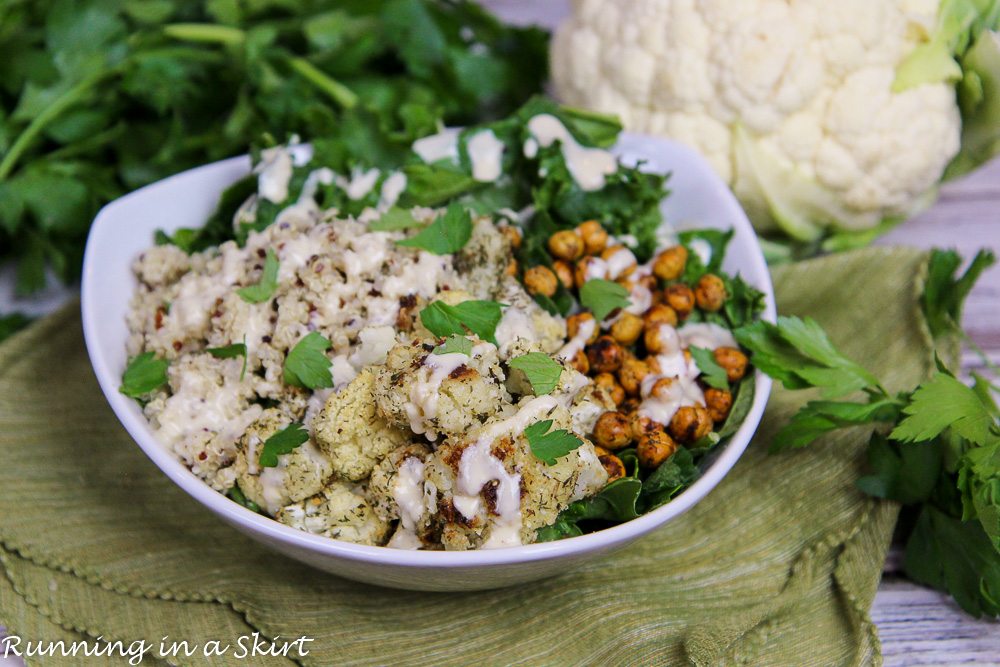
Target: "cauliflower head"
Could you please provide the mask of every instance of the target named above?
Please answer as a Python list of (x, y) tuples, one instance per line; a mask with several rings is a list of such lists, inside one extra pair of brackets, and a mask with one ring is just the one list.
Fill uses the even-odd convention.
[(374, 546), (383, 545), (391, 526), (376, 514), (369, 503), (362, 487), (335, 480), (318, 494), (299, 502), (285, 506), (278, 511), (275, 517), (281, 523), (303, 531), (354, 543)]
[[(552, 71), (557, 94), (566, 102), (620, 115), (627, 129), (672, 137), (699, 149), (736, 192), (758, 227), (767, 230), (777, 226), (796, 239), (809, 242), (836, 231), (845, 243), (867, 237), (852, 232), (877, 228), (913, 212), (933, 199), (936, 185), (962, 147), (963, 120), (990, 113), (989, 101), (971, 99), (956, 105), (956, 81), (996, 96), (994, 84), (1000, 76), (1000, 58), (974, 57), (978, 48), (997, 51), (998, 3), (955, 0), (822, 1), (642, 0), (627, 3), (575, 0), (573, 16), (555, 33), (552, 49)], [(972, 167), (1000, 150), (1000, 110), (992, 103), (992, 129), (981, 140)]]
[(407, 441), (406, 433), (386, 421), (377, 413), (375, 396), (376, 374), (371, 368), (365, 368), (340, 392), (332, 394), (311, 424), (317, 446), (329, 457), (334, 475), (344, 480), (359, 481), (369, 476), (376, 465), (384, 456)]
[(374, 391), (379, 411), (396, 426), (405, 427), (434, 441), (440, 435), (458, 435), (482, 423), (511, 399), (504, 386), (505, 375), (499, 363), (496, 347), (488, 343), (478, 342), (474, 344), (470, 356), (460, 353), (434, 354), (435, 343), (415, 341), (409, 344), (399, 344), (390, 351), (385, 365), (378, 370)]
[(256, 503), (272, 517), (285, 505), (303, 500), (320, 492), (333, 475), (333, 468), (329, 459), (308, 440), (289, 453), (278, 456), (278, 466), (264, 467), (259, 464), (261, 450), (267, 439), (290, 425), (292, 420), (276, 408), (269, 408), (251, 424), (238, 442), (238, 451), (234, 467), (239, 487), (246, 497)]

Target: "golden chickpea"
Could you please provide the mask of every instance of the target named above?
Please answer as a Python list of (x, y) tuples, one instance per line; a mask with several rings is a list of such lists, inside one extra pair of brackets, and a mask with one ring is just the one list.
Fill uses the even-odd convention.
[(606, 266), (604, 266), (602, 260), (594, 257), (583, 257), (576, 265), (574, 271), (574, 279), (576, 287), (580, 288), (589, 280), (595, 278), (606, 278)]
[(594, 441), (599, 445), (609, 450), (614, 451), (621, 449), (631, 443), (633, 438), (628, 418), (625, 414), (617, 411), (608, 411), (600, 415), (595, 424), (593, 432)]
[(655, 381), (649, 391), (649, 395), (660, 398), (670, 398), (671, 388), (674, 383), (673, 379), (669, 377), (661, 377)]
[(585, 375), (590, 372), (590, 365), (587, 356), (583, 350), (579, 350), (569, 362), (569, 365), (576, 371)]
[(676, 441), (687, 443), (693, 443), (705, 436), (712, 430), (713, 424), (708, 412), (703, 406), (685, 406), (678, 409), (673, 417), (669, 426), (670, 433)]
[[(567, 329), (568, 335), (572, 338), (576, 336), (584, 322), (595, 320), (593, 316), (590, 312), (581, 312), (567, 317)], [(592, 333), (586, 342), (591, 343), (595, 341), (600, 334), (599, 328), (594, 324)]]
[(720, 366), (726, 370), (727, 378), (730, 382), (735, 382), (743, 378), (747, 370), (748, 360), (745, 354), (738, 349), (730, 347), (719, 347), (714, 352), (715, 359)]
[(644, 361), (633, 358), (628, 358), (623, 361), (618, 373), (619, 382), (628, 396), (638, 396), (640, 392), (642, 380), (650, 373), (649, 365)]
[[(615, 268), (612, 274), (615, 279), (628, 276), (635, 271), (637, 264), (634, 254), (624, 245), (616, 245), (606, 248), (601, 254), (601, 259), (609, 263), (609, 267)], [(621, 257), (617, 257), (618, 253), (622, 253)]]
[(503, 225), (498, 228), (507, 239), (514, 250), (516, 250), (520, 248), (522, 241), (522, 233), (517, 227), (510, 225)]
[(718, 311), (723, 305), (727, 297), (726, 288), (721, 278), (713, 274), (705, 274), (699, 280), (694, 290), (697, 305), (701, 310), (712, 312)]
[(643, 316), (643, 320), (645, 328), (659, 328), (659, 326), (664, 324), (672, 326), (676, 326), (678, 322), (678, 317), (676, 311), (668, 305), (660, 303), (652, 306)]
[(643, 331), (643, 320), (638, 316), (628, 312), (623, 312), (617, 321), (611, 326), (610, 331), (611, 336), (618, 342), (623, 345), (628, 346), (636, 342)]
[(608, 234), (598, 222), (594, 220), (590, 220), (580, 224), (577, 228), (577, 232), (583, 240), (586, 254), (591, 255), (595, 255), (601, 252), (605, 248), (608, 238)]
[(657, 468), (674, 454), (678, 448), (677, 444), (665, 431), (657, 430), (645, 434), (638, 440), (637, 449), (637, 455), (640, 465), (646, 468)]
[(614, 453), (597, 457), (608, 474), (608, 483), (612, 482), (625, 476), (626, 472), (624, 465), (620, 459)]
[(625, 394), (624, 390), (612, 373), (606, 372), (597, 374), (594, 378), (594, 382), (597, 387), (604, 391), (607, 396), (618, 406), (625, 400)]
[(656, 422), (650, 417), (641, 415), (637, 412), (629, 414), (629, 427), (633, 438), (637, 440), (649, 433), (663, 429), (663, 425)]
[(594, 445), (595, 452), (599, 457), (602, 456), (613, 455), (610, 451), (598, 445)]
[(653, 265), (653, 271), (656, 276), (663, 280), (676, 280), (683, 274), (688, 256), (686, 248), (680, 244), (666, 249), (659, 254), (656, 258)]
[(693, 291), (689, 286), (682, 284), (673, 284), (664, 289), (666, 303), (675, 311), (680, 318), (685, 318), (693, 309), (695, 305), (695, 296)]
[(593, 343), (587, 347), (587, 354), (588, 360), (592, 369), (598, 372), (615, 372), (620, 368), (624, 357), (624, 351), (620, 345), (610, 336), (602, 335)]
[(732, 405), (732, 395), (729, 391), (712, 388), (707, 388), (704, 393), (707, 408), (710, 416), (713, 422), (720, 423), (724, 421), (728, 415)]
[(554, 295), (558, 286), (558, 279), (556, 275), (552, 270), (545, 266), (541, 265), (529, 268), (525, 271), (524, 278), (524, 284), (527, 291), (533, 295), (540, 294), (550, 297)]
[(578, 259), (583, 255), (584, 247), (583, 241), (575, 231), (571, 230), (561, 230), (553, 234), (548, 241), (548, 249), (553, 256), (559, 259), (570, 261), (574, 261)]
[(626, 398), (619, 407), (620, 411), (630, 415), (640, 408), (641, 402), (639, 398), (631, 396), (627, 396)]
[(516, 276), (519, 268), (518, 261), (512, 257), (505, 268), (504, 274), (508, 276)]
[(568, 262), (564, 260), (555, 260), (552, 267), (562, 286), (567, 289), (572, 289), (574, 286), (574, 271), (572, 265)]
[(665, 352), (671, 353), (676, 351), (681, 344), (678, 335), (674, 329), (666, 325), (662, 325), (655, 327), (650, 327), (646, 328), (643, 339), (647, 351), (653, 355)]

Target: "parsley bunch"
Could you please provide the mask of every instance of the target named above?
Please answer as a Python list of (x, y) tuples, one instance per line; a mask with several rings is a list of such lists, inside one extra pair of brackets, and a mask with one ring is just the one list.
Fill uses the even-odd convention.
[[(46, 265), (67, 281), (77, 276), (88, 226), (100, 206), (128, 191), (184, 169), (244, 152), (248, 145), (270, 136), (282, 140), (294, 133), (323, 140), (323, 151), (345, 164), (395, 164), (415, 138), (434, 132), (439, 120), (460, 125), (504, 116), (541, 88), (546, 77), (547, 37), (541, 30), (504, 27), (473, 2), (420, 0), (324, 0), (239, 2), (235, 0), (14, 0), (0, 4), (0, 231), (0, 254), (18, 260), (18, 292), (28, 294), (46, 285)], [(200, 247), (219, 242), (209, 237), (219, 229), (210, 226)]]
[[(821, 327), (813, 321), (783, 316), (776, 325), (755, 322), (734, 332), (740, 343), (752, 352), (752, 364), (790, 389), (819, 388), (824, 399), (807, 402), (775, 436), (772, 450), (803, 447), (835, 429), (860, 424), (877, 424), (868, 446), (870, 473), (856, 483), (868, 495), (898, 501), (906, 507), (899, 523), (906, 539), (904, 570), (914, 580), (948, 592), (964, 610), (975, 616), (1000, 616), (1000, 409), (993, 397), (1000, 387), (982, 375), (973, 373), (971, 387), (958, 379), (939, 361), (936, 373), (912, 391), (893, 395), (885, 390), (875, 376), (837, 351)], [(962, 304), (979, 274), (995, 261), (991, 253), (980, 252), (963, 275), (955, 277), (962, 260), (955, 252), (936, 251), (931, 257), (928, 280), (922, 302), (929, 327), (936, 336), (958, 333)], [(856, 401), (830, 400), (851, 394), (864, 396)]]

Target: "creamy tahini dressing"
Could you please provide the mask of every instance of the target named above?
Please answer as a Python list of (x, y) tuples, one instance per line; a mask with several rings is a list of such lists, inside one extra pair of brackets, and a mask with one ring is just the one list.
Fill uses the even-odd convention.
[(291, 153), (283, 147), (276, 147), (262, 150), (261, 161), (257, 167), (258, 175), (258, 191), (260, 196), (277, 204), (283, 203), (288, 196), (289, 183), (292, 176), (293, 160)]
[(394, 482), (392, 494), (398, 507), (400, 523), (399, 527), (388, 544), (391, 548), (417, 549), (423, 546), (416, 532), (425, 513), (429, 510), (428, 497), (424, 474), (425, 466), (419, 458), (411, 457), (403, 461), (399, 468)]
[(737, 342), (730, 331), (719, 325), (711, 323), (690, 323), (684, 325), (677, 330), (682, 346), (686, 348), (691, 347), (696, 347), (714, 350), (720, 347), (738, 347)]
[(395, 205), (401, 195), (405, 191), (407, 184), (407, 176), (402, 172), (392, 172), (383, 182), (380, 193), (378, 208), (385, 211)]
[(471, 165), (473, 178), (477, 181), (484, 182), (493, 182), (502, 174), (502, 157), (505, 147), (504, 143), (499, 141), (492, 130), (486, 129), (475, 133), (466, 143), (466, 148)]
[(637, 266), (637, 260), (632, 251), (622, 245), (605, 260), (607, 271), (607, 279), (615, 280), (622, 276), (628, 270)]
[(511, 345), (518, 340), (524, 340), (537, 343), (538, 335), (531, 317), (524, 310), (517, 308), (505, 308), (502, 317), (495, 330), (495, 337), (497, 341), (500, 357), (506, 357)]
[(483, 343), (473, 347), (471, 356), (462, 353), (430, 354), (424, 359), (420, 372), (424, 377), (415, 381), (411, 386), (409, 398), (404, 407), (412, 431), (417, 434), (422, 434), (432, 441), (437, 439), (437, 434), (430, 422), (437, 417), (439, 392), (442, 384), (452, 372), (472, 361), (470, 360), (483, 355), (490, 344)]
[(577, 142), (561, 121), (551, 114), (542, 114), (529, 119), (528, 128), (535, 143), (524, 145), (525, 156), (532, 157), (537, 153), (538, 146), (547, 147), (556, 141), (560, 142), (562, 152), (568, 169), (574, 180), (583, 191), (591, 191), (598, 190), (604, 187), (606, 176), (617, 172), (617, 160), (613, 154), (603, 149), (584, 147)]
[(458, 138), (461, 128), (446, 128), (438, 133), (421, 138), (412, 144), (412, 150), (426, 163), (432, 163), (442, 160), (449, 160), (456, 163), (458, 159)]
[(595, 320), (590, 319), (584, 321), (580, 324), (577, 332), (555, 355), (557, 359), (568, 361), (574, 358), (584, 347), (594, 332), (597, 324)]
[[(668, 424), (681, 407), (699, 405), (704, 407), (705, 401), (703, 393), (696, 381), (700, 371), (693, 359), (687, 359), (684, 354), (684, 344), (678, 330), (668, 324), (660, 325), (658, 332), (663, 349), (654, 357), (655, 369), (643, 379), (640, 389), (642, 400), (638, 409), (640, 415), (662, 424)], [(670, 379), (669, 383), (656, 384), (662, 379)]]
[(453, 498), (454, 507), (465, 517), (471, 519), (478, 515), (483, 505), (481, 492), (486, 483), (497, 482), (496, 495), (496, 516), (490, 516), (491, 531), (482, 548), (493, 548), (520, 545), (521, 541), (519, 532), (522, 524), (520, 505), (520, 474), (508, 472), (501, 461), (492, 455), (491, 448), (496, 440), (509, 435), (522, 433), (528, 426), (560, 404), (556, 398), (547, 395), (534, 398), (522, 405), (513, 416), (486, 426), (478, 435), (476, 441), (464, 450), (460, 462)]

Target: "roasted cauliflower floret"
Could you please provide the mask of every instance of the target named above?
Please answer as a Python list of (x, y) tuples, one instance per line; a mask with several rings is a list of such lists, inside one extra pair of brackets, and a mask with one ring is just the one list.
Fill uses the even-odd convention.
[(437, 509), (437, 491), (433, 483), (426, 479), (424, 460), (431, 454), (431, 449), (425, 445), (413, 443), (402, 447), (390, 453), (373, 471), (369, 485), (370, 502), (379, 518), (386, 521), (399, 520), (397, 529), (388, 545), (400, 548), (421, 548), (429, 545), (432, 541), (431, 531), (433, 516)]
[(317, 445), (330, 459), (334, 474), (339, 478), (351, 481), (359, 481), (369, 476), (376, 465), (384, 456), (407, 441), (405, 433), (377, 415), (375, 396), (375, 372), (370, 368), (366, 368), (342, 390), (330, 396), (325, 405), (311, 425)]
[(592, 434), (596, 422), (600, 415), (607, 411), (616, 409), (615, 404), (606, 389), (595, 384), (592, 379), (572, 368), (564, 361), (564, 369), (561, 375), (560, 380), (552, 395), (560, 399), (562, 405), (568, 409), (571, 415), (571, 422), (572, 430), (585, 436)]
[(494, 289), (493, 299), (510, 306), (503, 311), (503, 316), (497, 327), (495, 336), (500, 347), (500, 357), (505, 360), (514, 356), (515, 344), (519, 341), (526, 341), (537, 345), (539, 350), (548, 353), (554, 353), (562, 347), (566, 339), (566, 321), (561, 317), (552, 315), (539, 306), (515, 278), (505, 277)]
[(246, 497), (256, 503), (272, 516), (283, 506), (300, 501), (321, 491), (334, 473), (329, 459), (308, 440), (289, 453), (278, 456), (278, 466), (264, 467), (260, 465), (259, 458), (266, 440), (288, 426), (292, 420), (276, 409), (272, 408), (264, 411), (260, 418), (251, 424), (239, 441), (235, 468), (240, 489)]
[(446, 549), (466, 549), (501, 546), (533, 542), (538, 528), (551, 524), (569, 503), (597, 492), (608, 479), (591, 443), (585, 440), (580, 447), (550, 465), (535, 457), (523, 432), (526, 427), (543, 420), (553, 419), (552, 429), (571, 429), (572, 417), (554, 396), (524, 398), (516, 410), (511, 408), (502, 416), (489, 421), (467, 435), (442, 443), (425, 462), (425, 477), (437, 488), (441, 540)]
[(394, 424), (435, 440), (440, 434), (451, 435), (463, 433), (480, 424), (511, 400), (504, 386), (505, 375), (499, 364), (496, 347), (488, 343), (475, 342), (470, 356), (459, 353), (434, 354), (435, 343), (414, 341), (410, 344), (399, 344), (390, 351), (385, 366), (379, 369), (375, 385), (375, 398), (380, 412)]
[(275, 518), (282, 523), (303, 531), (345, 541), (374, 546), (383, 544), (390, 530), (389, 523), (379, 518), (367, 500), (362, 487), (344, 482), (334, 481), (318, 494), (298, 503), (287, 505), (278, 511)]
[(466, 289), (477, 299), (488, 300), (492, 298), (498, 284), (503, 280), (506, 268), (512, 257), (512, 248), (509, 240), (496, 226), (491, 219), (483, 217), (475, 222), (470, 239), (462, 249), (454, 255), (454, 267), (464, 279)]

